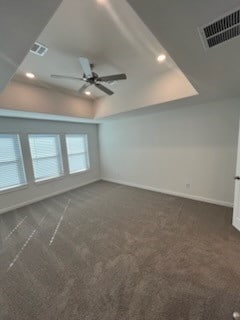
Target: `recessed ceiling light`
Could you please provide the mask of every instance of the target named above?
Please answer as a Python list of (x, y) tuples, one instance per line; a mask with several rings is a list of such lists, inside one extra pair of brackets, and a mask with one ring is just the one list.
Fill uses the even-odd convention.
[(166, 59), (166, 55), (164, 54), (162, 54), (157, 57), (158, 62), (162, 62)]
[(35, 75), (32, 73), (28, 72), (24, 75), (27, 75), (25, 76), (31, 79), (35, 78)]
[(85, 91), (85, 94), (89, 96), (91, 95), (91, 92), (89, 91)]

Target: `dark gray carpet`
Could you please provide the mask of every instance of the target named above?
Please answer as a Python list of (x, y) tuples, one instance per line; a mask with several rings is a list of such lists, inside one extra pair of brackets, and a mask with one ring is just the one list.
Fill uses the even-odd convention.
[(90, 320), (154, 320), (161, 319), (224, 320), (231, 319), (232, 312), (240, 309), (240, 235), (231, 225), (232, 209), (104, 182), (98, 182), (64, 194), (0, 216), (0, 320), (63, 320), (77, 319)]

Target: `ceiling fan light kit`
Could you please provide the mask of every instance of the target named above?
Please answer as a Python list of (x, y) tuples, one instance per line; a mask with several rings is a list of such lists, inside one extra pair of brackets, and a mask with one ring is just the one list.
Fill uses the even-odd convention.
[(106, 76), (99, 76), (92, 70), (94, 66), (94, 65), (90, 63), (88, 59), (84, 57), (80, 57), (79, 60), (81, 66), (83, 71), (83, 77), (75, 77), (63, 75), (58, 75), (52, 74), (51, 77), (61, 79), (65, 79), (82, 81), (86, 82), (78, 91), (79, 94), (82, 94), (89, 86), (93, 85), (97, 88), (105, 93), (110, 96), (111, 95), (115, 93), (102, 84), (102, 82), (109, 83), (116, 81), (122, 80), (126, 80), (127, 78), (126, 74), (118, 74)]

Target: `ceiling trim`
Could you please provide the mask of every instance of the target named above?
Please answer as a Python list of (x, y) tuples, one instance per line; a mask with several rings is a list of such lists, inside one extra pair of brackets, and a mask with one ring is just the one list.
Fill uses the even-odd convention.
[(15, 110), (4, 109), (0, 109), (0, 117), (15, 118), (33, 119), (38, 120), (59, 121), (64, 122), (83, 123), (96, 124), (100, 123), (100, 121), (95, 119), (83, 118), (74, 117), (64, 116), (49, 114), (44, 113), (30, 112)]

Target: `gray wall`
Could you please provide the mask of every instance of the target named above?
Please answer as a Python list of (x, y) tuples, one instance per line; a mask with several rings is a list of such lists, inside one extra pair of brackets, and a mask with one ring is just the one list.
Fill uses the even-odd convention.
[(103, 179), (190, 198), (231, 206), (233, 202), (234, 190), (234, 176), (235, 172), (240, 108), (240, 100), (227, 100), (217, 102), (162, 111), (160, 106), (158, 111), (151, 114), (137, 115), (119, 120), (109, 120), (100, 125), (99, 135), (100, 139), (101, 170)]
[[(99, 180), (100, 176), (99, 163), (98, 136), (98, 126), (94, 124), (81, 124), (62, 122), (35, 120), (5, 118), (1, 117), (0, 120), (0, 133), (15, 133), (20, 134), (27, 177), (29, 182), (28, 186), (19, 189), (15, 191), (11, 191), (0, 193), (0, 213), (37, 201), (50, 196), (56, 194), (69, 190), (94, 181)], [(62, 148), (63, 162), (66, 167), (67, 161), (67, 156), (65, 151), (64, 133), (86, 133), (88, 136), (90, 164), (90, 170), (82, 173), (71, 175), (66, 174), (65, 176), (53, 181), (47, 181), (39, 183), (35, 183), (34, 180), (29, 147), (27, 141), (27, 133), (53, 133), (60, 134)]]

